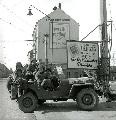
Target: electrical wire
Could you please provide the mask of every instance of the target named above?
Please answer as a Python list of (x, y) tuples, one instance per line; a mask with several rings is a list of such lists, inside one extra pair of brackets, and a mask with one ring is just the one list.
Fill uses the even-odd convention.
[(0, 20), (6, 23), (19, 30), (26, 33), (28, 32), (24, 30), (20, 28), (19, 28), (11, 22), (9, 22), (0, 17)]
[(22, 40), (18, 41), (20, 40), (13, 40), (13, 41), (6, 39), (8, 40), (6, 40), (0, 41), (0, 43), (5, 43), (7, 41), (7, 44), (9, 42), (10, 43), (14, 42), (12, 43), (16, 42), (20, 43), (19, 42), (21, 43), (22, 41), (23, 43), (26, 42), (31, 42), (27, 40), (20, 41)]
[(46, 16), (50, 19), (51, 19), (50, 16), (49, 16), (39, 9), (33, 5), (31, 5), (29, 6), (34, 8)]
[(12, 15), (16, 15), (15, 16), (16, 17), (21, 21), (26, 24), (32, 28), (33, 28), (33, 26), (23, 19), (21, 17), (17, 16), (17, 14), (15, 13), (5, 5), (3, 4), (0, 5), (12, 14)]
[(80, 40), (83, 41), (85, 39), (93, 32), (99, 27), (103, 25), (99, 25), (97, 26), (91, 31), (82, 39)]
[[(111, 7), (110, 1), (109, 0), (107, 1), (108, 3), (109, 10), (110, 16), (110, 20), (112, 20), (112, 16)], [(107, 10), (108, 10), (108, 9), (107, 8)]]
[[(109, 0), (107, 1), (108, 2), (108, 6), (109, 6), (110, 20), (111, 20), (111, 36), (110, 37), (111, 37), (111, 39), (109, 37), (110, 41), (109, 41), (109, 45), (111, 43), (110, 48), (109, 49), (110, 58), (111, 58), (111, 50), (112, 50), (112, 24), (114, 27), (115, 28), (114, 22), (112, 22), (113, 19), (113, 17), (112, 17), (111, 4)], [(115, 29), (116, 30), (116, 29)]]

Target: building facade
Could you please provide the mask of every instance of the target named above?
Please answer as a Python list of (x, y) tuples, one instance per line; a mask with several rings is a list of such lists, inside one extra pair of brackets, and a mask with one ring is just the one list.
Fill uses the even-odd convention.
[(41, 59), (44, 63), (47, 57), (48, 62), (54, 64), (59, 64), (63, 66), (63, 69), (67, 69), (67, 41), (79, 41), (79, 23), (78, 23), (74, 20), (62, 10), (60, 9), (62, 8), (58, 8), (53, 11), (53, 12), (41, 19), (37, 22), (36, 23), (33, 33), (33, 51), (37, 60)]

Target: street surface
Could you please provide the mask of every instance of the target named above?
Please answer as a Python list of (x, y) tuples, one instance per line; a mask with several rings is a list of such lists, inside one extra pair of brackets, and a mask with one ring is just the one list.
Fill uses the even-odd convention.
[(7, 90), (6, 85), (7, 79), (0, 79), (0, 120), (116, 120), (116, 102), (107, 103), (106, 104), (105, 99), (100, 99), (100, 103), (98, 107), (95, 111), (82, 111), (78, 109), (76, 103), (71, 100), (70, 100), (67, 102), (58, 102), (46, 101), (48, 102), (41, 106), (38, 106), (34, 113), (23, 113), (23, 112), (19, 110), (17, 102), (15, 100), (11, 100), (10, 97), (10, 95)]

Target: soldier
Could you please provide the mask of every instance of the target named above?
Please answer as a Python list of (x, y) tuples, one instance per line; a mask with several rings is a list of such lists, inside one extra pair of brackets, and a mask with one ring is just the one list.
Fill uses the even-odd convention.
[(21, 77), (22, 77), (22, 75), (23, 67), (21, 62), (17, 62), (16, 65), (15, 76), (16, 78)]
[(43, 74), (45, 70), (45, 66), (43, 62), (41, 61), (43, 60), (39, 60), (37, 71), (35, 74), (35, 78), (39, 84), (39, 86), (42, 82), (44, 78)]
[(45, 67), (45, 63), (44, 65), (41, 61), (39, 64), (39, 69), (35, 75), (35, 78), (40, 86), (41, 86), (46, 90), (50, 90), (51, 91), (58, 87), (58, 82), (57, 84), (58, 80), (56, 73), (53, 69), (52, 66), (47, 66), (46, 70)]
[(25, 78), (26, 74), (26, 69), (27, 71), (28, 64), (25, 64), (23, 68), (23, 78)]
[(13, 76), (14, 76), (14, 78), (12, 77), (13, 78), (11, 88), (11, 99), (13, 99), (17, 98), (18, 92), (18, 86), (16, 85), (20, 85), (21, 86), (19, 92), (21, 92), (22, 84), (22, 75), (23, 67), (21, 62), (17, 62), (16, 65), (16, 69)]
[(35, 78), (35, 76), (34, 76), (37, 70), (37, 64), (35, 59), (32, 59), (30, 64), (28, 66), (26, 70), (26, 79), (29, 80), (29, 79), (34, 80)]

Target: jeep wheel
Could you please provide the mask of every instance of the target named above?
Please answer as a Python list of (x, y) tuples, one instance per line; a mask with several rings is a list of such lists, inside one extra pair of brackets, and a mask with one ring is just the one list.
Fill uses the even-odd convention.
[(18, 99), (19, 109), (25, 113), (29, 113), (34, 111), (37, 105), (37, 100), (36, 96), (35, 96), (30, 92), (28, 93), (23, 95)]
[(98, 96), (94, 90), (92, 89), (87, 89), (89, 88), (85, 89), (82, 89), (77, 95), (77, 96), (76, 100), (79, 108), (83, 110), (92, 110), (96, 108), (99, 102)]

